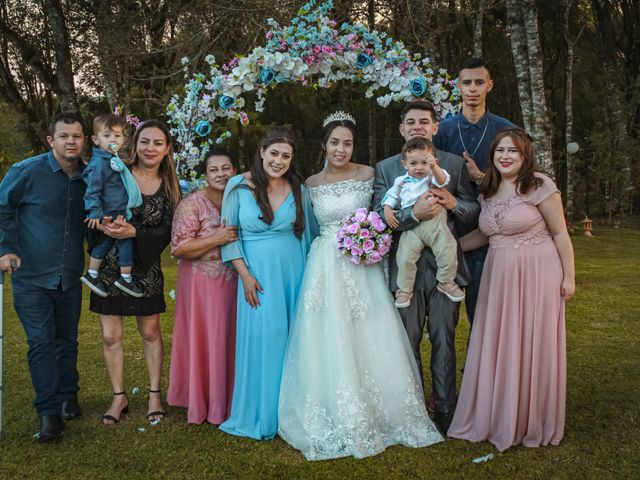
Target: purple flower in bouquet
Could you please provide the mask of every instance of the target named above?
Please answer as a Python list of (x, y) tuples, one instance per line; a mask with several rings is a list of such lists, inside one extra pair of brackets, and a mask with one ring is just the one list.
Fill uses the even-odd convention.
[(376, 251), (371, 251), (367, 256), (365, 262), (368, 265), (376, 263), (382, 260), (382, 256), (385, 255)]
[(362, 250), (366, 253), (368, 254), (372, 252), (373, 248), (375, 247), (375, 243), (372, 240), (368, 239), (364, 241), (362, 245)]
[(370, 265), (381, 261), (384, 255), (389, 252), (392, 238), (388, 229), (376, 211), (369, 211), (364, 208), (360, 208), (343, 219), (342, 224), (336, 235), (338, 253), (347, 257), (349, 261), (355, 264), (363, 264)]
[(387, 227), (385, 223), (381, 220), (379, 216), (373, 220), (371, 222), (376, 232), (383, 232)]
[(355, 222), (362, 223), (366, 221), (367, 221), (368, 213), (367, 209), (363, 208), (361, 208), (355, 210), (354, 218)]

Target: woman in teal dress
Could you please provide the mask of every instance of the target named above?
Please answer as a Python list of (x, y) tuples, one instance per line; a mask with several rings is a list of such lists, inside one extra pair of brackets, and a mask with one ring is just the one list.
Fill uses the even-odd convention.
[(275, 127), (260, 140), (260, 149), (250, 171), (229, 180), (224, 194), (222, 216), (227, 226), (238, 226), (238, 240), (221, 247), (222, 260), (236, 268), (240, 279), (237, 303), (236, 365), (231, 415), (219, 428), (230, 434), (258, 439), (270, 439), (276, 435), (278, 424), (277, 415), (279, 394), (284, 357), (295, 306), (303, 276), (307, 252), (314, 233), (317, 229), (306, 191), (293, 165), (295, 144), (290, 131)]

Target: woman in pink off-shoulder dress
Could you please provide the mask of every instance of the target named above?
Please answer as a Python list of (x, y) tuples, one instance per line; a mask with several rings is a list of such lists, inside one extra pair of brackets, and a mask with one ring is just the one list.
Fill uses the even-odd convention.
[(222, 423), (229, 415), (232, 396), (234, 372), (237, 275), (221, 262), (219, 247), (237, 239), (236, 228), (221, 224), (220, 213), (223, 194), (227, 182), (235, 173), (230, 154), (224, 149), (216, 148), (209, 152), (205, 160), (207, 186), (181, 201), (174, 215), (171, 246), (172, 254), (179, 258), (177, 291), (168, 394), (166, 399), (171, 405), (188, 408), (187, 419), (189, 423), (199, 424), (205, 421), (216, 425)]
[(464, 250), (471, 250), (489, 242), (489, 253), (484, 267), (458, 404), (448, 436), (473, 441), (491, 441), (501, 452), (514, 445), (533, 447), (559, 443), (564, 436), (566, 387), (566, 354), (564, 304), (575, 292), (573, 248), (566, 227), (560, 195), (553, 181), (539, 171), (534, 155), (530, 137), (521, 129), (506, 129), (496, 135), (491, 150), (492, 162), (489, 166), (481, 188), (479, 229), (462, 238), (459, 242)]

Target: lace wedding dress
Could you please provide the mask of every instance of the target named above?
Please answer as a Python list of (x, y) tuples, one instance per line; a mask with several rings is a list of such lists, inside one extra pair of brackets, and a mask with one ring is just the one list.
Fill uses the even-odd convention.
[(427, 415), (416, 365), (402, 322), (395, 308), (380, 264), (369, 266), (353, 264), (336, 252), (336, 233), (343, 217), (358, 208), (370, 206), (373, 181), (346, 181), (310, 188), (314, 211), (320, 226), (320, 234), (311, 247), (287, 349), (280, 394), (278, 417), (278, 434), (291, 445), (302, 452), (309, 461), (351, 456), (360, 458), (378, 454), (391, 445), (400, 444), (412, 447), (424, 447), (444, 440)]

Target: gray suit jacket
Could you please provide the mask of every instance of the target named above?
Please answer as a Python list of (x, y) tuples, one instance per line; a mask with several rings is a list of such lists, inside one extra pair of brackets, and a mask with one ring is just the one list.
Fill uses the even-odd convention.
[[(448, 225), (456, 239), (461, 232), (467, 232), (477, 227), (477, 221), (480, 209), (471, 185), (464, 160), (460, 156), (437, 150), (437, 157), (442, 168), (448, 171), (451, 178), (449, 183), (445, 188), (457, 198), (457, 207), (448, 213)], [(373, 207), (384, 220), (383, 208), (381, 203), (386, 192), (393, 184), (396, 177), (403, 175), (407, 172), (401, 164), (401, 153), (376, 163), (375, 172)], [(397, 217), (400, 225), (394, 232), (389, 264), (389, 284), (392, 291), (396, 291), (397, 268), (395, 257), (399, 238), (402, 231), (411, 229), (419, 223), (412, 213), (412, 207), (406, 207), (398, 212)], [(435, 285), (427, 285), (426, 277), (423, 273), (428, 268), (437, 271), (437, 266), (431, 249), (425, 248), (417, 264), (418, 269), (414, 291), (431, 290)], [(455, 282), (461, 286), (467, 286), (471, 279), (464, 257), (458, 247), (458, 270)]]

